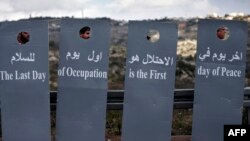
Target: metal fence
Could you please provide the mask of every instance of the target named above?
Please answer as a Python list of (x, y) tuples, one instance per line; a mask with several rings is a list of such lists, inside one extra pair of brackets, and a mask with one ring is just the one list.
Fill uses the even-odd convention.
[[(176, 89), (174, 92), (174, 108), (177, 109), (184, 109), (193, 108), (194, 90), (195, 89)], [(123, 108), (124, 90), (109, 90), (107, 94), (107, 109), (110, 110), (122, 110)], [(243, 106), (247, 109), (248, 115), (248, 124), (250, 124), (250, 87), (246, 87), (244, 90), (244, 102)], [(51, 111), (55, 111), (56, 110), (57, 96), (57, 91), (51, 91), (50, 94)]]

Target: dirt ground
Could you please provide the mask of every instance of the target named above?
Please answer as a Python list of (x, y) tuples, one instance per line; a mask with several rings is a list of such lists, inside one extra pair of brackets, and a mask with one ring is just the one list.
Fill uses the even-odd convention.
[[(191, 136), (185, 135), (181, 136), (183, 135), (179, 136), (172, 136), (172, 137), (171, 141), (191, 141)], [(121, 137), (119, 136), (112, 136), (114, 137), (110, 137), (106, 138), (106, 141), (121, 141)], [(52, 137), (52, 141), (55, 141), (55, 139), (56, 138)], [(2, 138), (0, 138), (0, 141), (2, 141)]]
[[(186, 136), (182, 135), (184, 136), (172, 136), (172, 137), (171, 141), (191, 141), (191, 136), (185, 135)], [(110, 137), (107, 139), (105, 140), (108, 141), (121, 141), (121, 137), (119, 136), (113, 136), (115, 137)]]

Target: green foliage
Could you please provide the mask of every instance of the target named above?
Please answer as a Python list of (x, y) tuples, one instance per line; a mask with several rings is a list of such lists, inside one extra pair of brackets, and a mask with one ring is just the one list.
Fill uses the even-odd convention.
[(106, 128), (107, 134), (112, 135), (121, 135), (121, 131), (122, 117), (122, 111), (114, 110), (112, 111), (108, 111), (107, 113)]
[[(172, 135), (189, 135), (191, 134), (192, 122), (192, 110), (188, 109), (175, 109), (173, 115), (172, 131)], [(108, 135), (111, 136), (117, 136), (121, 135), (122, 119), (122, 111), (114, 110), (112, 111), (108, 111), (107, 113), (106, 130)]]
[(172, 128), (172, 135), (191, 135), (192, 125), (192, 110), (188, 109), (174, 109), (173, 117)]

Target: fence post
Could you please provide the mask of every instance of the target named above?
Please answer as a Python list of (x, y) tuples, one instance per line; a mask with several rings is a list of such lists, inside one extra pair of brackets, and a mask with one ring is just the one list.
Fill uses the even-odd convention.
[(1, 23), (0, 32), (1, 30), (0, 41), (0, 57), (1, 55), (0, 64), (0, 77), (1, 81), (0, 85), (1, 97), (1, 109), (3, 141), (50, 141), (50, 132), (49, 89), (48, 53), (48, 22), (45, 20), (35, 20), (33, 21), (29, 21), (7, 22)]
[(67, 141), (71, 140), (80, 141), (104, 141), (105, 139), (106, 108), (107, 90), (108, 54), (109, 52), (110, 20), (99, 20), (67, 19), (61, 21), (60, 44), (60, 57), (58, 73), (59, 77), (58, 94), (57, 119), (56, 128), (57, 128), (56, 139), (58, 141)]
[(175, 75), (176, 57), (177, 35), (177, 25), (173, 23), (155, 22), (138, 22), (134, 21), (129, 23), (127, 58), (126, 65), (125, 88), (123, 113), (122, 136), (122, 141), (170, 141), (171, 135), (172, 120), (174, 89)]
[(200, 20), (198, 26), (199, 27), (198, 32), (196, 63), (195, 80), (195, 88), (193, 112), (192, 141), (199, 141), (205, 140), (216, 141), (222, 141), (224, 136), (223, 129), (225, 124), (242, 124), (242, 111), (244, 91), (245, 68), (247, 37), (247, 26), (246, 22), (218, 20)]

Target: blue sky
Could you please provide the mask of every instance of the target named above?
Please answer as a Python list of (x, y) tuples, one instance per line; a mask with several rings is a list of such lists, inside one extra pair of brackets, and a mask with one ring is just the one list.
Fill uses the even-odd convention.
[(222, 16), (225, 14), (235, 12), (242, 12), (246, 14), (250, 14), (250, 0), (59, 0), (17, 0), (0, 0), (0, 21), (7, 20), (17, 20), (22, 18), (26, 18), (40, 16), (52, 16), (54, 17), (73, 16), (77, 18), (88, 17), (88, 18), (103, 17), (109, 17), (113, 19), (126, 20), (134, 20), (151, 19), (167, 17), (182, 17), (186, 18), (193, 17), (204, 17), (208, 14), (215, 12)]

